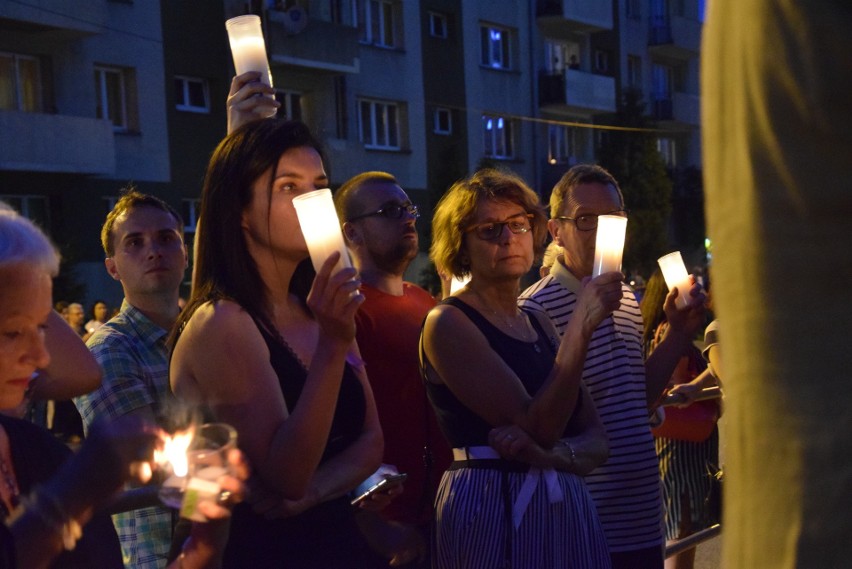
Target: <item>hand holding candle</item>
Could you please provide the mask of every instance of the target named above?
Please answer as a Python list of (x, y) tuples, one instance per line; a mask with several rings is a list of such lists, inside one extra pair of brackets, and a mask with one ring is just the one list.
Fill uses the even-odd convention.
[(692, 285), (680, 252), (676, 251), (659, 258), (658, 263), (661, 269), (665, 281), (670, 291), (677, 287), (678, 295), (675, 301), (678, 309), (682, 309), (686, 307), (689, 302), (689, 295)]
[(620, 271), (626, 232), (627, 218), (622, 216), (612, 215), (599, 215), (598, 222), (594, 263), (592, 273), (593, 278), (607, 272)]
[(318, 272), (325, 261), (334, 251), (339, 251), (341, 255), (339, 260), (334, 269), (335, 272), (352, 266), (340, 227), (339, 219), (335, 209), (330, 189), (325, 188), (303, 194), (294, 198), (293, 202), (305, 240), (314, 268)]
[[(225, 23), (229, 38), (232, 54), (237, 76), (249, 71), (260, 72), (260, 81), (272, 87), (272, 75), (268, 62), (265, 44), (260, 23), (260, 18), (255, 15), (246, 15), (229, 19)], [(277, 108), (271, 106), (268, 116), (272, 116), (277, 112)]]

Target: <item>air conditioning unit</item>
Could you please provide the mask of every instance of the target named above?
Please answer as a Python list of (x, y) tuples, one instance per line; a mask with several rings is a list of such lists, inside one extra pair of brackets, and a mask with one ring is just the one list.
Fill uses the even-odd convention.
[(294, 35), (299, 33), (304, 30), (308, 22), (308, 16), (306, 10), (298, 6), (294, 6), (287, 9), (284, 13), (282, 23), (285, 33), (289, 35)]

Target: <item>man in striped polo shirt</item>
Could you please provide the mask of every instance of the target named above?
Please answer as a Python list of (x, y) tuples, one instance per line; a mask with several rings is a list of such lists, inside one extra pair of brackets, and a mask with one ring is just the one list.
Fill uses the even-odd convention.
[[(648, 420), (650, 407), (661, 395), (679, 358), (704, 320), (704, 296), (696, 286), (691, 292), (692, 298), (686, 309), (676, 310), (673, 292), (665, 300), (665, 310), (670, 326), (666, 336), (650, 358), (644, 362), (641, 341), (643, 326), (641, 314), (633, 290), (625, 283), (620, 308), (604, 320), (595, 331), (589, 344), (583, 376), (609, 437), (610, 458), (585, 478), (593, 497), (606, 535), (614, 569), (659, 569), (663, 567), (663, 512), (660, 490), (658, 462)], [(553, 265), (549, 274), (522, 293), (518, 304), (547, 313), (561, 335), (573, 312), (582, 281), (592, 273), (598, 215), (626, 215), (622, 194), (616, 180), (604, 168), (582, 163), (570, 169), (555, 186), (550, 199), (551, 219), (547, 224), (553, 238), (564, 250)]]

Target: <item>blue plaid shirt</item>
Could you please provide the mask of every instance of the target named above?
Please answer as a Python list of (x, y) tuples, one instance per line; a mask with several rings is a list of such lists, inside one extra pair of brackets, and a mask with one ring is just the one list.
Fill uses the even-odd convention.
[[(165, 344), (167, 332), (155, 324), (125, 300), (118, 315), (102, 326), (89, 339), (86, 343), (103, 370), (103, 383), (98, 389), (74, 400), (83, 420), (85, 431), (97, 418), (116, 418), (145, 407), (150, 407), (156, 415), (165, 403), (172, 398), (169, 382), (169, 359)], [(173, 529), (171, 510), (159, 507), (151, 507), (115, 515), (113, 519), (122, 549), (125, 567), (136, 569), (163, 569), (166, 565)]]

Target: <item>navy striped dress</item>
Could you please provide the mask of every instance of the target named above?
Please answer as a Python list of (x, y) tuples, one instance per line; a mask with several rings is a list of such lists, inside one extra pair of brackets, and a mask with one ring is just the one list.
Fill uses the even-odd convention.
[[(558, 491), (546, 483), (545, 474), (535, 470), (531, 475), (527, 465), (503, 460), (455, 461), (444, 475), (436, 499), (435, 534), (432, 553), (433, 567), (440, 569), (507, 569), (610, 568), (610, 557), (594, 505), (581, 476), (559, 471), (554, 476)], [(517, 375), (529, 393), (535, 393), (549, 374), (555, 358), (555, 338), (548, 339), (535, 317), (529, 317), (539, 337), (535, 342), (524, 342), (506, 335), (471, 307), (453, 296), (443, 302), (462, 310), (487, 338), (491, 346)], [(427, 382), (427, 391), (443, 433), (454, 448), (485, 446), (491, 426), (461, 403), (445, 385)], [(528, 476), (538, 477), (537, 486), (519, 523), (513, 522), (512, 508)], [(574, 434), (581, 427), (569, 424), (565, 435)], [(556, 502), (552, 498), (560, 495), (562, 499)]]

